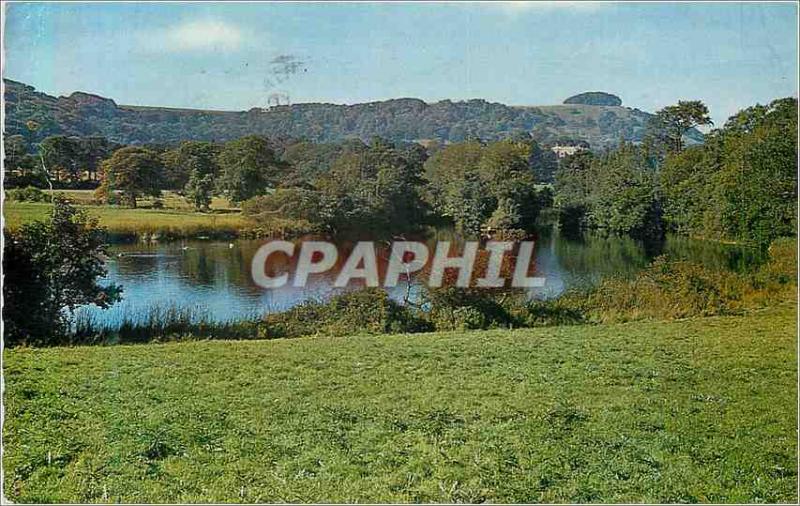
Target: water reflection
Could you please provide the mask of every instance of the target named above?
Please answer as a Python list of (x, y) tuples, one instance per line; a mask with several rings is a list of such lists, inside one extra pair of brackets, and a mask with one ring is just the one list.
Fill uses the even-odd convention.
[[(205, 312), (214, 319), (222, 321), (247, 318), (268, 312), (284, 310), (305, 300), (327, 298), (334, 292), (330, 276), (313, 275), (305, 287), (299, 288), (289, 285), (273, 290), (263, 290), (251, 280), (251, 260), (263, 240), (240, 240), (235, 242), (193, 241), (178, 243), (117, 245), (110, 248), (106, 281), (124, 286), (124, 300), (106, 311), (91, 306), (81, 309), (95, 320), (109, 326), (117, 325), (124, 317), (148, 314), (151, 308), (175, 306)], [(568, 289), (590, 285), (609, 275), (631, 276), (644, 267), (657, 255), (666, 254), (676, 258), (700, 262), (710, 267), (744, 271), (764, 260), (756, 249), (672, 236), (659, 243), (646, 244), (627, 237), (606, 237), (594, 233), (575, 238), (563, 236), (555, 229), (546, 229), (537, 234), (534, 258), (536, 275), (546, 277), (546, 285), (531, 292), (533, 297), (555, 297)], [(441, 240), (460, 241), (453, 233), (445, 230), (434, 233), (427, 240), (430, 246)], [(399, 300), (405, 296), (406, 287), (402, 284), (390, 290), (390, 295)], [(378, 250), (379, 264), (385, 265), (389, 255), (387, 246)], [(351, 243), (342, 245), (341, 251), (350, 251)]]

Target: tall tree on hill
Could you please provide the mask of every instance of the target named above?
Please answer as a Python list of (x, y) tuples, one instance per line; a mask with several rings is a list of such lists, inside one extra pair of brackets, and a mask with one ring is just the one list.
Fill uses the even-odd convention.
[(111, 196), (114, 191), (120, 191), (126, 205), (133, 208), (137, 207), (136, 198), (143, 196), (159, 197), (161, 193), (161, 182), (163, 171), (163, 164), (158, 154), (146, 148), (140, 147), (126, 147), (115, 151), (113, 155), (101, 164), (102, 180), (98, 193), (107, 197)]
[(701, 101), (696, 100), (692, 101), (680, 101), (676, 104), (665, 107), (658, 111), (648, 126), (650, 138), (664, 144), (668, 152), (675, 153), (683, 151), (683, 136), (691, 129), (700, 126), (713, 125), (707, 106)]
[(248, 136), (226, 143), (223, 147), (217, 159), (220, 169), (218, 188), (231, 202), (238, 203), (255, 196), (264, 194), (268, 189), (276, 187), (281, 178), (288, 170), (287, 165), (279, 160), (267, 140), (259, 136)]

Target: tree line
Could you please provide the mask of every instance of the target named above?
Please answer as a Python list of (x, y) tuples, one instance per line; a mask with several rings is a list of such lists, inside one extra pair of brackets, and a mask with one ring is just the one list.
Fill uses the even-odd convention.
[[(450, 223), (465, 234), (474, 236), (484, 231), (511, 230), (530, 231), (542, 209), (554, 203), (561, 227), (570, 230), (593, 228), (641, 237), (658, 237), (669, 231), (698, 236), (766, 244), (777, 236), (794, 235), (797, 184), (796, 99), (787, 98), (741, 110), (723, 125), (710, 131), (702, 145), (685, 146), (686, 134), (699, 126), (712, 126), (707, 107), (700, 101), (684, 101), (657, 111), (641, 144), (621, 141), (616, 149), (599, 152), (583, 151), (556, 161), (554, 154), (525, 135), (489, 142), (473, 139), (451, 144), (390, 142), (380, 138), (327, 143), (248, 136), (224, 143), (187, 141), (175, 146), (120, 146), (102, 138), (48, 137), (34, 149), (18, 136), (9, 137), (6, 144), (7, 181), (12, 183), (40, 178), (43, 166), (56, 183), (93, 183), (99, 200), (134, 207), (140, 197), (158, 197), (163, 189), (179, 192), (199, 211), (209, 211), (214, 195), (241, 205), (246, 216), (269, 229), (284, 227), (333, 233), (399, 233), (427, 224)], [(553, 178), (552, 192), (546, 184)]]
[(785, 98), (745, 109), (730, 118), (722, 127), (711, 130), (702, 145), (686, 147), (683, 142), (685, 131), (696, 126), (711, 124), (706, 106), (700, 102), (682, 102), (659, 111), (643, 143), (636, 145), (621, 142), (618, 149), (600, 154), (584, 152), (564, 160), (555, 175), (554, 200), (562, 227), (571, 230), (593, 228), (645, 237), (661, 236), (666, 230), (702, 237), (767, 245), (777, 237), (796, 235), (797, 159), (797, 99)]
[(527, 137), (491, 142), (473, 140), (452, 144), (395, 143), (377, 137), (366, 143), (357, 139), (336, 143), (316, 143), (305, 141), (277, 141), (259, 136), (248, 136), (224, 143), (187, 141), (175, 146), (119, 146), (94, 139), (56, 136), (45, 138), (34, 155), (25, 153), (22, 147), (7, 154), (7, 175), (12, 183), (35, 181), (42, 187), (45, 174), (57, 185), (75, 187), (80, 182), (95, 182), (97, 200), (136, 208), (138, 198), (159, 197), (164, 190), (173, 190), (184, 196), (198, 211), (209, 212), (213, 197), (220, 196), (243, 208), (246, 215), (267, 225), (281, 221), (305, 224), (307, 229), (334, 233), (355, 232), (404, 232), (434, 221), (452, 221), (458, 230), (474, 235), (484, 227), (530, 229), (548, 194), (536, 186), (555, 172), (556, 156)]

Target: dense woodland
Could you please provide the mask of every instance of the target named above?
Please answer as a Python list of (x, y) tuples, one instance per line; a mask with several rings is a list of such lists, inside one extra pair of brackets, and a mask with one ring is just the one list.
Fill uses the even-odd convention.
[[(542, 144), (553, 144), (562, 139), (580, 138), (598, 149), (614, 147), (621, 137), (630, 142), (641, 142), (652, 114), (618, 105), (618, 98), (597, 101), (595, 95), (571, 97), (570, 104), (533, 106), (510, 106), (479, 99), (430, 103), (414, 98), (405, 98), (351, 105), (312, 103), (253, 108), (247, 111), (212, 111), (119, 105), (110, 99), (78, 91), (66, 97), (53, 97), (21, 83), (5, 79), (6, 119), (5, 130), (7, 135), (22, 135), (29, 143), (39, 143), (46, 137), (57, 135), (86, 137), (99, 136), (123, 144), (172, 144), (190, 140), (223, 142), (254, 134), (277, 139), (306, 139), (316, 142), (341, 142), (352, 138), (367, 141), (376, 136), (395, 142), (407, 142), (419, 140), (437, 140), (441, 142), (459, 142), (470, 139), (501, 140), (523, 136), (532, 138)], [(699, 131), (688, 133), (697, 143), (703, 139)]]

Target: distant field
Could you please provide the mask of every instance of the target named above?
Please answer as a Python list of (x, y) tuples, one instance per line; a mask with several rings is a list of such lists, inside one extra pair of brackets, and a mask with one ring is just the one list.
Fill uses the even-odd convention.
[[(95, 199), (94, 190), (54, 190), (53, 193), (64, 195), (76, 204), (91, 205), (96, 205)], [(182, 196), (172, 191), (163, 191), (162, 195), (159, 199), (167, 209), (184, 209), (190, 211), (194, 210), (191, 204)], [(232, 206), (228, 200), (220, 197), (212, 197), (211, 210), (224, 211), (228, 211), (239, 210), (234, 206)], [(143, 198), (137, 200), (138, 207), (148, 208), (152, 206), (154, 198)], [(50, 193), (47, 189), (45, 193)]]
[(742, 317), (721, 317), (672, 322), (498, 331), (248, 342), (198, 342), (125, 346), (5, 350), (5, 495), (20, 502), (410, 502), (796, 502), (796, 307), (784, 306)]
[[(178, 209), (149, 209), (145, 208), (131, 209), (122, 207), (81, 205), (89, 214), (98, 217), (102, 225), (108, 228), (111, 233), (120, 234), (160, 234), (187, 237), (208, 233), (235, 232), (246, 227), (245, 219), (238, 212), (202, 214), (194, 212), (188, 208)], [(48, 203), (38, 203), (6, 201), (4, 210), (7, 227), (13, 229), (26, 222), (46, 218), (51, 207)]]

